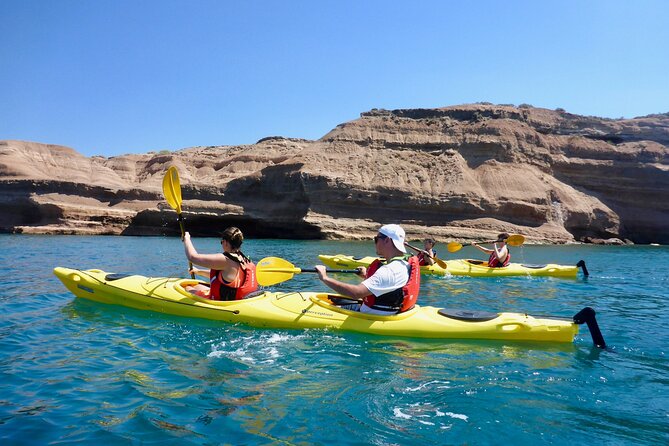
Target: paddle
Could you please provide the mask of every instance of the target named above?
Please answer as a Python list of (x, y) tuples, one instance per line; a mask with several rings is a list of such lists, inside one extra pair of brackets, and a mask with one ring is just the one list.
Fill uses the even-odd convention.
[[(180, 182), (178, 171), (175, 166), (171, 166), (167, 171), (163, 179), (162, 187), (164, 196), (170, 207), (176, 210), (180, 227), (182, 240), (183, 240), (185, 232), (181, 206), (182, 200)], [(189, 270), (192, 270), (192, 262), (189, 261)], [(195, 274), (191, 272), (191, 278), (195, 279)]]
[[(283, 282), (292, 279), (295, 274), (307, 272), (313, 273), (317, 272), (315, 268), (307, 269), (296, 267), (291, 263), (284, 259), (276, 257), (267, 257), (260, 260), (256, 266), (256, 275), (259, 285), (264, 286), (268, 286)], [(360, 271), (355, 269), (353, 270), (327, 270), (328, 273), (357, 273)]]
[[(526, 238), (522, 235), (518, 234), (510, 235), (506, 241), (506, 245), (507, 244), (511, 246), (521, 246), (524, 242)], [(450, 242), (447, 246), (447, 250), (452, 253), (460, 250), (465, 246), (473, 245), (471, 244), (474, 242), (470, 243), (461, 244), (457, 242)], [(480, 243), (486, 244), (498, 242), (495, 240), (489, 241), (481, 242)]]
[(439, 266), (444, 269), (447, 269), (447, 265), (448, 266), (446, 262), (442, 260), (437, 258), (436, 256), (432, 256), (427, 253), (427, 251), (418, 248), (413, 246), (406, 242), (403, 244), (408, 247), (412, 249), (417, 252), (422, 252), (426, 254), (429, 257)]

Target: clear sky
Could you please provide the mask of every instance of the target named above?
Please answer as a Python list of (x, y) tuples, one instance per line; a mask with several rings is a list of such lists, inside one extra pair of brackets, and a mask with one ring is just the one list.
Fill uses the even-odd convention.
[(0, 139), (16, 139), (66, 145), (86, 155), (113, 155), (177, 149), (193, 146), (249, 144), (269, 135), (318, 139), (338, 124), (358, 118), (360, 113), (375, 108), (430, 108), (482, 101), (563, 109), (573, 113), (614, 118), (669, 112), (669, 0), (392, 1), (362, 0), (263, 1), (147, 0), (0, 0)]

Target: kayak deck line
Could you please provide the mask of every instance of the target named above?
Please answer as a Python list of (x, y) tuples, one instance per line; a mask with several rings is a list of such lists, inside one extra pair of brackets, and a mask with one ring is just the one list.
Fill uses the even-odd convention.
[(578, 333), (578, 325), (594, 318), (594, 313), (583, 313), (581, 322), (564, 318), (555, 319), (532, 316), (528, 314), (504, 312), (484, 314), (476, 311), (443, 309), (430, 306), (416, 306), (410, 310), (399, 314), (384, 316), (366, 314), (344, 309), (334, 304), (344, 296), (323, 292), (295, 291), (283, 293), (264, 290), (258, 295), (247, 299), (231, 301), (214, 301), (191, 294), (183, 288), (198, 281), (191, 279), (148, 277), (137, 275), (113, 275), (100, 270), (80, 270), (57, 267), (53, 272), (75, 296), (97, 302), (185, 317), (208, 319), (231, 323), (241, 322), (254, 327), (297, 329), (313, 328), (322, 329), (332, 329), (378, 335), (442, 339), (483, 339), (517, 341), (572, 342)]
[[(112, 277), (111, 282), (122, 279), (137, 277), (143, 278), (143, 276), (132, 274), (105, 274), (105, 279), (102, 279), (90, 273), (98, 272), (105, 273), (100, 270), (72, 270), (79, 274), (85, 275), (91, 280), (93, 280), (106, 287), (111, 289), (115, 289), (121, 292), (135, 294), (137, 298), (146, 299), (153, 299), (160, 302), (164, 299), (152, 293), (140, 293), (110, 284), (109, 281), (105, 280), (108, 275)], [(230, 312), (238, 315), (239, 310), (229, 310), (224, 308), (220, 308), (215, 305), (217, 301), (206, 299), (183, 290), (183, 293), (188, 293), (184, 296), (195, 301), (200, 301), (214, 306), (210, 310)], [(160, 281), (160, 286), (166, 287), (167, 283), (177, 281), (198, 282), (197, 280), (176, 278), (153, 278), (156, 281)], [(77, 288), (91, 294), (95, 293), (95, 289), (77, 283)], [(173, 301), (172, 303), (180, 305), (193, 305), (187, 302)], [(54, 272), (63, 282), (63, 279), (56, 270), (65, 268), (55, 268)], [(177, 287), (174, 287), (175, 290), (179, 291)], [(96, 301), (98, 299), (90, 299)], [(150, 281), (152, 278), (148, 278)]]

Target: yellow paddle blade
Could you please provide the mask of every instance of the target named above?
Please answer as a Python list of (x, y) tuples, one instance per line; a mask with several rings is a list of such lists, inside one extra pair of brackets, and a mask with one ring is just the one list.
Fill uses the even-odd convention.
[(259, 285), (264, 286), (268, 286), (283, 282), (292, 279), (294, 275), (300, 273), (301, 269), (284, 259), (276, 257), (267, 257), (260, 260), (256, 266), (256, 275)]
[(447, 244), (447, 250), (452, 253), (459, 251), (461, 248), (462, 250), (463, 245), (457, 242), (451, 242)]
[(433, 257), (434, 262), (440, 267), (444, 269), (447, 269), (448, 265), (447, 264), (444, 260), (442, 260), (435, 256), (436, 257)]
[(514, 235), (510, 235), (506, 242), (508, 245), (513, 246), (520, 246), (525, 242), (525, 238), (523, 235), (517, 234), (512, 234)]
[(284, 269), (292, 271), (296, 269), (299, 271), (300, 269), (295, 267), (292, 263), (284, 259), (276, 257), (265, 257), (259, 261), (256, 267), (257, 270), (280, 269)]
[(178, 171), (175, 166), (171, 166), (166, 173), (163, 179), (162, 188), (163, 186), (163, 193), (166, 200), (171, 207), (176, 210), (178, 214), (181, 214), (181, 206), (182, 200), (180, 183)]

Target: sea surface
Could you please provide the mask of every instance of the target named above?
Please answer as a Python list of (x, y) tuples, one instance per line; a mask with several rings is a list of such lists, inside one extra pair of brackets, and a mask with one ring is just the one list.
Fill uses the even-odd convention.
[[(587, 328), (583, 326), (574, 344), (520, 343), (499, 341), (417, 340), (327, 331), (260, 329), (164, 315), (75, 299), (51, 272), (57, 266), (159, 276), (186, 276), (187, 264), (179, 238), (135, 237), (0, 235), (0, 445), (98, 444), (103, 445), (331, 445), (430, 445), (515, 444), (650, 445), (669, 444), (669, 246), (527, 246), (512, 249), (514, 262), (574, 264), (584, 258), (592, 275), (588, 279), (423, 277), (419, 304), (443, 307), (570, 317), (585, 306), (594, 307), (608, 350), (594, 348)], [(284, 258), (301, 267), (313, 267), (319, 254), (373, 255), (373, 242), (247, 240), (243, 250), (256, 260), (269, 255)], [(271, 288), (278, 290), (325, 290), (314, 274), (304, 273)], [(442, 258), (480, 257), (481, 253), (468, 246), (456, 254), (447, 254), (443, 245), (436, 246)], [(217, 239), (194, 238), (197, 249), (210, 253), (221, 249)], [(340, 280), (353, 280), (353, 275), (341, 275)]]

